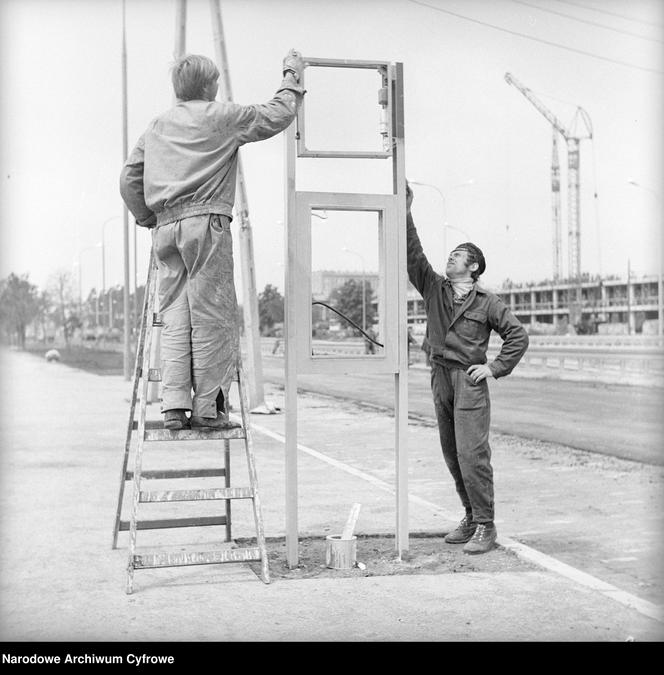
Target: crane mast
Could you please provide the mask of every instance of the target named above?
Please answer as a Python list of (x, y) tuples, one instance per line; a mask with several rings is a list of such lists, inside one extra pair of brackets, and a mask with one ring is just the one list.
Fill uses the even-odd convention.
[[(560, 218), (560, 197), (559, 164), (557, 158), (557, 147), (556, 132), (560, 133), (566, 141), (568, 156), (568, 276), (576, 281), (576, 311), (580, 312), (581, 290), (580, 215), (580, 140), (592, 138), (592, 130), (589, 117), (583, 109), (578, 106), (575, 118), (580, 116), (586, 127), (587, 134), (579, 136), (561, 122), (556, 115), (545, 106), (532, 92), (509, 73), (505, 73), (505, 81), (517, 88), (550, 123), (554, 129), (552, 169), (554, 250), (554, 276), (560, 272), (561, 256), (559, 252), (561, 245)], [(581, 319), (579, 314), (575, 319)]]
[(558, 131), (554, 126), (552, 136), (552, 160), (551, 169), (552, 191), (552, 214), (553, 230), (552, 234), (553, 252), (553, 277), (556, 282), (562, 277), (561, 214), (560, 179), (560, 167), (558, 149)]

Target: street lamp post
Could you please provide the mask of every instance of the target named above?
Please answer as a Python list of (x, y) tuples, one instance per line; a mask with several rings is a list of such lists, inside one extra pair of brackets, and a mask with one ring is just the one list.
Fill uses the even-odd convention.
[[(105, 262), (106, 258), (105, 253), (105, 228), (107, 224), (113, 220), (122, 217), (120, 216), (112, 216), (102, 223), (102, 239), (101, 243), (102, 249), (102, 296), (104, 299), (104, 306), (105, 308), (107, 303), (106, 292), (106, 273)], [(111, 314), (110, 305), (106, 313), (108, 319), (104, 321), (108, 328), (111, 328)]]
[[(82, 255), (84, 252), (102, 247), (102, 243), (98, 243), (94, 245), (84, 248), (79, 251), (78, 270), (79, 292), (79, 303), (82, 313), (82, 308), (83, 304), (82, 299)], [(97, 292), (96, 307), (96, 321), (98, 324), (99, 306), (99, 298)]]
[[(662, 280), (663, 274), (664, 240), (661, 229), (661, 220), (659, 229), (658, 256), (658, 335), (661, 337), (664, 333), (663, 308), (663, 287)], [(661, 206), (662, 200), (661, 195), (654, 190), (641, 184), (633, 179), (628, 179), (627, 183), (635, 187), (640, 188), (654, 196)], [(660, 211), (660, 217), (662, 215)]]
[(361, 261), (362, 267), (362, 329), (366, 332), (366, 271), (365, 273), (366, 268), (363, 256), (357, 252), (350, 249), (346, 247), (342, 247), (342, 251), (350, 253), (355, 255), (359, 257)]
[[(432, 184), (416, 181), (408, 181), (412, 185), (416, 185), (433, 189), (440, 195), (443, 205), (443, 247), (444, 255), (448, 255), (447, 246), (446, 233), (447, 229), (455, 229), (461, 232), (465, 235), (468, 236), (464, 231), (454, 226), (448, 224), (447, 219), (447, 209), (445, 197), (441, 189)], [(470, 179), (452, 187), (466, 187), (474, 184), (474, 179)]]

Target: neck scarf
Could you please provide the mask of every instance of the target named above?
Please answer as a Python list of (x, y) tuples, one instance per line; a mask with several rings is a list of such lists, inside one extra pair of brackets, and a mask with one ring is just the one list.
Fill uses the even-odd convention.
[(454, 280), (450, 280), (453, 289), (455, 300), (463, 300), (468, 294), (471, 290), (473, 286), (474, 282), (471, 277), (468, 279)]

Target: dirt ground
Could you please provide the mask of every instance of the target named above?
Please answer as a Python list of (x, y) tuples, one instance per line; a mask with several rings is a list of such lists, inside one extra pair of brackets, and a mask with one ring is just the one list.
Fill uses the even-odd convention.
[[(462, 545), (453, 545), (444, 543), (444, 534), (410, 533), (408, 550), (399, 561), (395, 552), (394, 535), (357, 535), (356, 567), (346, 570), (326, 568), (326, 542), (324, 537), (304, 537), (299, 539), (299, 565), (290, 570), (286, 561), (286, 544), (284, 538), (268, 538), (267, 543), (270, 573), (273, 578), (288, 580), (312, 578), (332, 578), (430, 574), (431, 575), (476, 572), (520, 572), (537, 569), (519, 558), (513, 552), (498, 546), (486, 554), (476, 555), (464, 554)], [(250, 563), (254, 572), (259, 574), (259, 563)], [(239, 546), (249, 545), (249, 540), (236, 540)]]

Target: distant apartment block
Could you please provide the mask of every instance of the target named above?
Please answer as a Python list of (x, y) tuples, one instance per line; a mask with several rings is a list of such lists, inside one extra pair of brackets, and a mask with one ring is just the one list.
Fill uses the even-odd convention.
[[(572, 324), (581, 332), (627, 334), (656, 333), (658, 316), (658, 278), (656, 274), (628, 280), (615, 278), (587, 278), (581, 282), (581, 302), (576, 305), (576, 285), (569, 281), (522, 284), (511, 283), (492, 290), (506, 303), (521, 322), (532, 327), (538, 326), (544, 329)], [(408, 294), (408, 322), (414, 324), (426, 322), (423, 299), (411, 285)]]

